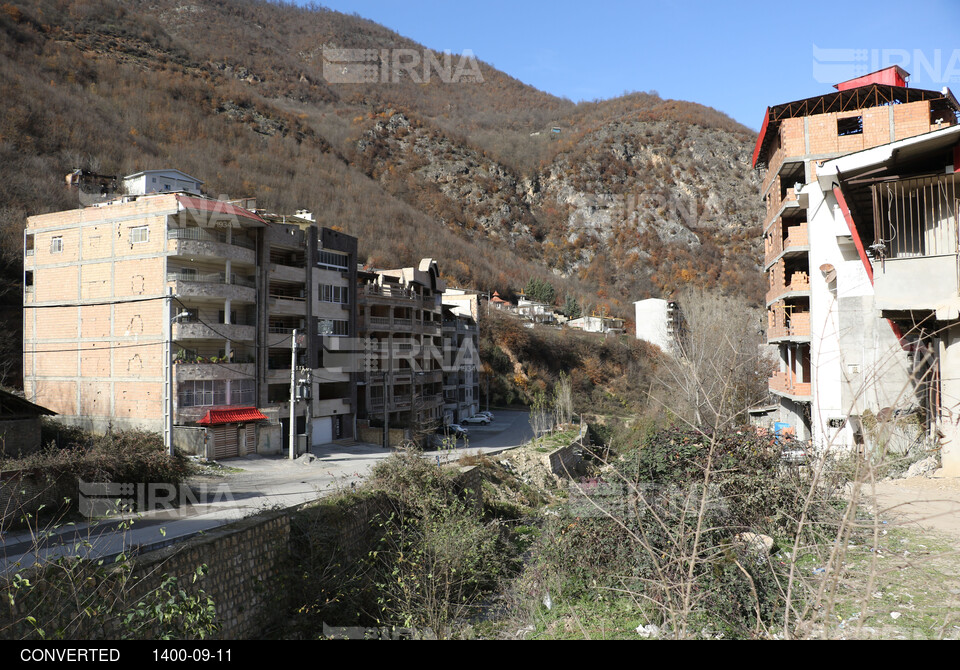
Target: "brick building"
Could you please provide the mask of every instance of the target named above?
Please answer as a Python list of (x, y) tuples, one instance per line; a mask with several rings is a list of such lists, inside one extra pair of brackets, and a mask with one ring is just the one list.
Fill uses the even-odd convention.
[[(855, 447), (864, 441), (864, 415), (914, 408), (914, 351), (899, 329), (892, 326), (881, 309), (873, 279), (874, 267), (883, 260), (877, 247), (864, 246), (848, 216), (843, 196), (849, 176), (837, 167), (850, 157), (876, 151), (887, 152), (912, 138), (931, 137), (957, 125), (958, 105), (950, 90), (936, 91), (909, 89), (906, 72), (897, 66), (836, 85), (836, 92), (768, 107), (753, 155), (754, 167), (764, 171), (761, 192), (767, 210), (764, 218), (765, 268), (770, 286), (766, 296), (768, 341), (779, 349), (779, 366), (768, 385), (777, 402), (771, 421), (819, 446)], [(868, 214), (869, 201), (857, 201), (854, 218)]]
[[(181, 191), (129, 195), (75, 210), (30, 217), (24, 234), (24, 386), (27, 397), (56, 411), (65, 422), (98, 431), (138, 428), (165, 432), (170, 410), (175, 427), (207, 427), (206, 455), (221, 457), (258, 451), (277, 452), (286, 445), (282, 417), (290, 396), (291, 335), (294, 327), (303, 332), (302, 385), (309, 388), (298, 408), (298, 432), (311, 445), (354, 435), (355, 382), (351, 373), (321, 368), (322, 349), (333, 337), (355, 335), (356, 238), (317, 227), (308, 216), (278, 217), (254, 210), (251, 201), (220, 201)], [(174, 387), (167, 388), (168, 369)]]

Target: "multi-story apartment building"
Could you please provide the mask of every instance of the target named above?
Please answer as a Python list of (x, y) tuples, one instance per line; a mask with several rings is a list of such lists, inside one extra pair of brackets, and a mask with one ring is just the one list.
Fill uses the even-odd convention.
[(443, 323), (442, 330), (445, 359), (443, 375), (443, 411), (445, 424), (457, 423), (462, 419), (472, 417), (480, 411), (478, 328), (475, 319), (467, 314), (457, 312), (453, 307), (445, 305), (443, 311)]
[(358, 273), (358, 327), (360, 335), (368, 343), (367, 368), (358, 384), (358, 417), (373, 425), (394, 427), (417, 428), (440, 422), (443, 417), (443, 386), (442, 297), (445, 287), (435, 260), (424, 258), (418, 266), (391, 270), (363, 271)]
[(322, 350), (335, 336), (355, 334), (355, 238), (317, 227), (304, 217), (287, 220), (254, 211), (251, 202), (227, 202), (181, 192), (153, 193), (147, 185), (142, 195), (129, 195), (74, 210), (30, 217), (25, 232), (24, 283), (24, 384), (27, 397), (57, 412), (61, 420), (98, 431), (137, 428), (167, 433), (167, 427), (206, 427), (210, 439), (202, 452), (219, 457), (259, 451), (276, 453), (286, 444), (280, 416), (289, 402), (292, 329), (303, 331), (301, 380), (312, 389), (299, 404), (298, 432), (314, 444), (353, 434), (355, 397), (352, 373), (322, 368)]
[(764, 218), (765, 268), (770, 283), (767, 295), (768, 339), (779, 351), (779, 367), (768, 384), (777, 401), (773, 419), (784, 429), (819, 446), (855, 447), (864, 440), (860, 416), (910, 407), (915, 351), (883, 316), (873, 280), (873, 268), (883, 261), (880, 247), (863, 246), (845, 211), (866, 215), (870, 201), (844, 202), (843, 191), (845, 158), (878, 151), (886, 155), (900, 143), (931, 135), (957, 124), (958, 103), (950, 92), (909, 89), (906, 72), (896, 66), (839, 84), (833, 93), (776, 105), (767, 109), (753, 156), (754, 167), (764, 171), (761, 192), (767, 210)]
[(309, 213), (301, 211), (295, 216), (263, 215), (270, 226), (264, 229), (260, 260), (264, 278), (260, 283), (259, 320), (266, 325), (258, 372), (263, 382), (259, 388), (259, 406), (274, 409), (279, 416), (284, 450), (289, 450), (289, 417), (286, 413), (290, 397), (294, 330), (298, 332), (297, 357), (299, 395), (302, 414), (298, 413), (295, 433), (307, 444), (316, 445), (355, 435), (354, 426), (356, 395), (355, 371), (339, 359), (340, 342), (356, 336), (356, 238), (327, 228), (318, 229)]

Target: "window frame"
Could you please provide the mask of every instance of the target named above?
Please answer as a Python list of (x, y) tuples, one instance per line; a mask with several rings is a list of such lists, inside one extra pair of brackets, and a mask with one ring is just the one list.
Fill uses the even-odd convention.
[[(129, 242), (131, 245), (136, 244), (143, 244), (149, 242), (149, 226), (145, 225), (139, 226), (131, 226), (129, 229)], [(136, 239), (139, 233), (144, 233), (144, 239)]]

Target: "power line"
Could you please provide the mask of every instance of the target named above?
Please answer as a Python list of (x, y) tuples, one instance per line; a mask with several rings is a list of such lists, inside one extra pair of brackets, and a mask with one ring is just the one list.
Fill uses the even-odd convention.
[(29, 353), (33, 354), (42, 353), (72, 353), (87, 352), (102, 351), (160, 345), (166, 344), (164, 340), (154, 342), (150, 342), (126, 345), (107, 346), (96, 348), (79, 348), (79, 347), (68, 349), (46, 350), (32, 350), (24, 349), (22, 353)]
[(82, 303), (65, 303), (37, 305), (23, 305), (24, 309), (62, 308), (70, 307), (74, 307), (78, 308), (82, 307), (103, 306), (108, 305), (125, 304), (167, 299), (166, 295), (152, 297), (96, 302)]

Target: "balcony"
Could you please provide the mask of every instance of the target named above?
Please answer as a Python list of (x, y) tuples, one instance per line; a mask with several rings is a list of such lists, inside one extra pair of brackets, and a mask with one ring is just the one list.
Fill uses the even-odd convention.
[(306, 271), (304, 266), (297, 267), (293, 266), (271, 263), (269, 267), (271, 281), (273, 279), (293, 282), (304, 282), (306, 277)]
[(791, 213), (790, 210), (806, 209), (808, 205), (808, 194), (798, 194), (793, 186), (786, 189), (782, 198), (779, 197), (779, 188), (774, 188), (774, 191), (768, 196), (765, 217), (765, 228), (769, 226), (771, 222), (784, 215), (794, 216), (795, 212)]
[(779, 147), (770, 157), (767, 170), (761, 185), (761, 194), (769, 193), (778, 175), (782, 179), (796, 174), (799, 170), (802, 174), (804, 149), (802, 143), (797, 146)]
[(784, 340), (797, 341), (810, 341), (810, 313), (806, 311), (790, 311), (780, 308), (769, 312), (767, 335), (767, 340), (771, 343)]
[(960, 312), (960, 198), (960, 176), (952, 174), (890, 182), (874, 192), (874, 236), (884, 260), (873, 263), (875, 299), (878, 309), (896, 311), (929, 310), (936, 311), (938, 320), (955, 320)]
[(401, 287), (389, 285), (382, 286), (374, 285), (366, 285), (358, 288), (358, 300), (370, 304), (403, 304), (407, 305), (412, 304), (419, 306), (422, 302), (415, 292), (409, 289)]
[(769, 379), (769, 388), (771, 392), (800, 401), (810, 401), (812, 398), (811, 385), (809, 382), (797, 382), (795, 375), (788, 372), (775, 372), (773, 376)]
[(207, 363), (178, 363), (174, 365), (176, 381), (239, 379), (255, 379), (255, 365), (251, 363), (235, 363), (209, 362)]
[(783, 257), (789, 257), (798, 256), (809, 252), (808, 224), (804, 221), (792, 226), (787, 226), (784, 237), (782, 227), (785, 223), (782, 218), (770, 228), (765, 246), (765, 267), (767, 268)]
[(168, 229), (167, 234), (168, 243), (167, 250), (177, 256), (193, 258), (202, 257), (213, 258), (251, 265), (255, 265), (256, 261), (254, 248), (256, 243), (248, 237), (237, 234), (228, 242), (226, 232), (196, 227)]
[(803, 271), (795, 271), (791, 272), (789, 282), (785, 284), (776, 281), (784, 272), (782, 265), (773, 267), (769, 273), (772, 285), (766, 295), (766, 303), (768, 307), (777, 300), (788, 297), (805, 296), (809, 296), (810, 292), (810, 285), (808, 273)]
[(303, 316), (306, 312), (305, 286), (301, 284), (284, 284), (271, 281), (268, 291), (268, 304), (271, 315), (280, 314)]
[(254, 326), (234, 324), (213, 324), (209, 326), (205, 324), (193, 322), (173, 323), (173, 340), (199, 340), (206, 339), (227, 340), (238, 342), (253, 341), (256, 336), (256, 330)]
[(443, 381), (443, 370), (434, 370), (421, 373), (418, 377), (418, 381), (422, 383), (437, 383)]
[(252, 303), (256, 301), (255, 282), (253, 278), (232, 274), (228, 277), (224, 272), (201, 273), (184, 270), (167, 272), (166, 282), (173, 287), (175, 294), (181, 297), (188, 297), (226, 299), (241, 302)]

